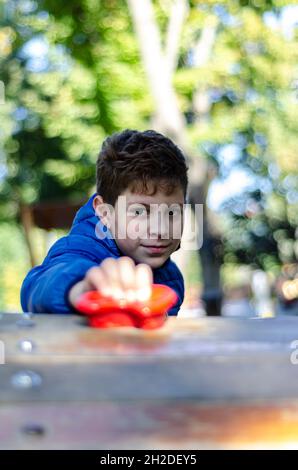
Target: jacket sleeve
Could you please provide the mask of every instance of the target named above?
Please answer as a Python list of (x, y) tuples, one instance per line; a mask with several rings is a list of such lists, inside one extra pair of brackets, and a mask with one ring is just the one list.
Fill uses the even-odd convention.
[(168, 316), (177, 316), (181, 306), (184, 300), (185, 290), (184, 279), (182, 274), (180, 270), (175, 263), (171, 261), (171, 269), (173, 277), (173, 278), (166, 281), (165, 283), (175, 291), (178, 297), (178, 299), (176, 303), (168, 312)]
[(184, 299), (185, 288), (184, 287), (184, 282), (182, 277), (182, 275), (180, 279), (176, 281), (168, 282), (168, 285), (174, 289), (178, 297), (177, 303), (168, 311), (168, 316), (177, 316)]
[(73, 285), (83, 279), (88, 269), (99, 264), (86, 257), (68, 253), (56, 257), (51, 263), (47, 263), (33, 268), (27, 275), (23, 282), (21, 289), (21, 304), (24, 312), (28, 311), (36, 313), (71, 313), (75, 311), (68, 301), (68, 292)]

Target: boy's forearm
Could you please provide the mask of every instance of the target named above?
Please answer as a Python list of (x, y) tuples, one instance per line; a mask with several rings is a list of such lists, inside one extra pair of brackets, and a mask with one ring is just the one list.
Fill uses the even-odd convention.
[[(94, 263), (89, 260), (81, 259), (77, 258), (74, 262), (72, 258), (64, 258), (61, 262), (47, 268), (43, 267), (43, 271), (35, 268), (29, 272), (24, 281), (22, 286), (21, 297), (23, 311), (30, 311), (36, 313), (71, 313), (74, 309), (73, 304), (69, 300), (69, 294), (73, 287), (81, 283), (83, 277), (90, 267), (94, 266)], [(75, 293), (79, 294), (79, 288), (76, 288)]]

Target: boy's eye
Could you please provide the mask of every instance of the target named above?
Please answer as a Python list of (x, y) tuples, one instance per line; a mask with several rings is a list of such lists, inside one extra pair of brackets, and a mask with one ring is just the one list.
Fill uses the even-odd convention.
[(129, 214), (135, 217), (147, 214), (147, 213), (146, 209), (141, 207), (136, 207), (138, 208), (132, 208), (129, 210)]
[(141, 215), (145, 212), (144, 209), (136, 209), (135, 211), (135, 215)]
[(181, 215), (181, 211), (178, 209), (170, 209), (168, 213), (169, 216), (172, 217), (176, 217), (180, 215)]

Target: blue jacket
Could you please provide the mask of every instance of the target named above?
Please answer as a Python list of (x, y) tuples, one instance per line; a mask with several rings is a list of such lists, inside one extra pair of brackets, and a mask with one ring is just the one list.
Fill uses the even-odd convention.
[[(77, 213), (70, 231), (68, 235), (60, 239), (52, 246), (42, 264), (30, 270), (23, 282), (21, 290), (21, 303), (23, 310), (38, 313), (72, 313), (76, 311), (68, 302), (68, 292), (73, 285), (84, 278), (86, 272), (93, 266), (97, 266), (107, 257), (119, 258), (121, 254), (113, 238), (108, 236), (102, 239), (98, 235), (104, 227), (91, 205), (95, 194), (89, 200)], [(184, 297), (184, 284), (182, 275), (175, 263), (169, 259), (161, 267), (153, 270), (154, 283), (158, 283), (170, 286), (176, 291), (179, 299), (176, 304), (167, 314), (176, 316)]]

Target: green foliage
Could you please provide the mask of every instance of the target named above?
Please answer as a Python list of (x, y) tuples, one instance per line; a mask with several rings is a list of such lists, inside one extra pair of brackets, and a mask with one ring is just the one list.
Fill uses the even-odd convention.
[(20, 311), (19, 298), (19, 294), (21, 283), (28, 269), (28, 256), (22, 232), (20, 228), (17, 224), (10, 224), (1, 222), (0, 227), (0, 306), (0, 310)]
[[(35, 2), (9, 0), (2, 7), (4, 20), (1, 26), (1, 42), (4, 53), (0, 61), (1, 77), (5, 85), (5, 105), (0, 108), (0, 117), (4, 124), (0, 138), (3, 150), (2, 158), (6, 168), (6, 178), (0, 182), (2, 217), (15, 217), (19, 203), (31, 203), (36, 201), (54, 199), (80, 199), (92, 190), (95, 183), (95, 163), (100, 144), (107, 134), (125, 127), (142, 127), (152, 111), (152, 104), (146, 93), (144, 75), (141, 70), (136, 41), (132, 33), (129, 16), (124, 4), (121, 9), (115, 2), (101, 2), (101, 8), (97, 2), (67, 2), (62, 6), (60, 2)], [(42, 57), (34, 57), (34, 46), (44, 49)]]
[[(80, 199), (92, 191), (95, 181), (94, 166), (100, 144), (107, 134), (128, 127), (143, 129), (149, 126), (154, 110), (141, 61), (139, 48), (132, 26), (131, 18), (126, 0), (74, 0), (67, 2), (52, 0), (0, 0), (0, 80), (5, 84), (5, 103), (0, 105), (0, 220), (17, 221), (19, 204), (52, 199)], [(173, 79), (180, 106), (187, 121), (187, 131), (195, 152), (201, 157), (205, 156), (217, 166), (219, 179), (224, 178), (231, 168), (221, 157), (221, 150), (231, 144), (237, 146), (239, 155), (233, 165), (243, 168), (255, 178), (255, 186), (236, 199), (227, 200), (222, 208), (227, 235), (225, 239), (225, 259), (226, 263), (245, 262), (268, 268), (295, 259), (295, 229), (297, 225), (297, 125), (298, 119), (297, 96), (297, 33), (287, 36), (265, 23), (266, 14), (274, 15), (276, 22), (291, 2), (280, 0), (207, 0), (191, 0), (180, 43), (178, 66)], [(209, 59), (199, 66), (192, 61), (195, 49), (207, 25), (215, 27), (215, 38)], [(164, 44), (171, 5), (171, 0), (154, 0), (153, 4)], [(198, 91), (209, 99), (206, 112), (199, 111), (195, 101)]]
[[(253, 184), (237, 198), (227, 198), (221, 209), (225, 227), (224, 238), (225, 262), (246, 263), (276, 272), (280, 263), (293, 262), (297, 259), (298, 248), (297, 243), (298, 175), (297, 155), (298, 141), (297, 73), (298, 47), (294, 29), (291, 37), (289, 30), (285, 34), (280, 30), (274, 29), (266, 23), (264, 13), (269, 13), (276, 22), (282, 14), (282, 8), (289, 2), (243, 2), (227, 1), (223, 2), (194, 2), (198, 8), (192, 10), (189, 17), (189, 28), (185, 28), (182, 44), (183, 57), (175, 77), (175, 84), (179, 94), (183, 96), (183, 108), (189, 118), (188, 130), (194, 146), (215, 164), (218, 170), (217, 180), (224, 180), (233, 168), (245, 170), (254, 180)], [(218, 22), (216, 39), (209, 61), (196, 69), (186, 62), (199, 30), (212, 21)], [(197, 89), (209, 95), (209, 109), (203, 120), (196, 110), (192, 99)], [(226, 160), (222, 151), (230, 145), (236, 146), (238, 155), (231, 164)]]

